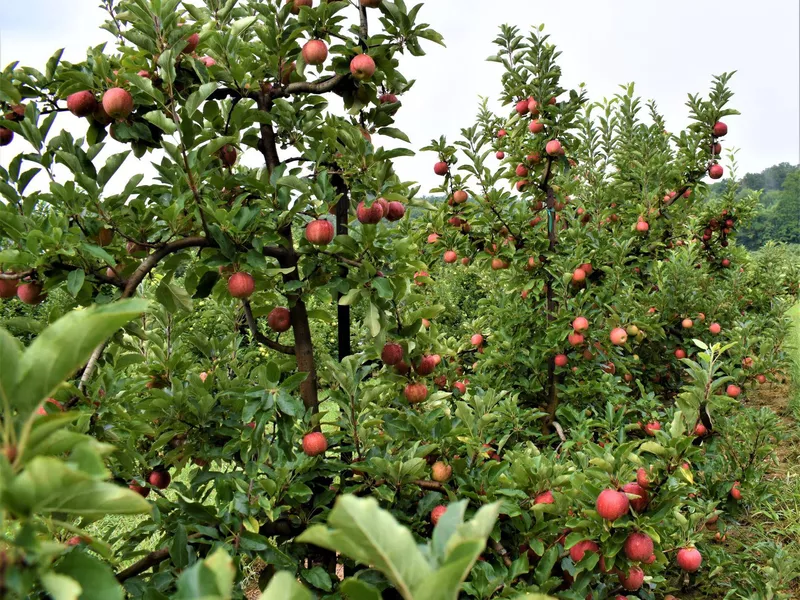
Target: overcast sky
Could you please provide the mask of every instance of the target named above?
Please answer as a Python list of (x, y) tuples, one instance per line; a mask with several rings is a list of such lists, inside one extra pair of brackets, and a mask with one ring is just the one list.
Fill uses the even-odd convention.
[[(743, 1), (673, 0), (667, 3), (638, 0), (572, 0), (568, 2), (532, 0), (427, 0), (419, 16), (443, 34), (447, 48), (427, 44), (425, 58), (404, 57), (403, 72), (418, 83), (402, 100), (404, 105), (397, 116), (398, 126), (409, 134), (414, 149), (443, 134), (453, 141), (461, 128), (473, 122), (479, 94), (498, 97), (500, 66), (484, 60), (496, 51), (491, 43), (502, 23), (514, 23), (524, 30), (541, 22), (562, 53), (560, 61), (567, 89), (584, 81), (591, 99), (597, 100), (617, 93), (619, 84), (635, 81), (641, 97), (656, 100), (672, 132), (687, 125), (686, 94), (707, 91), (713, 74), (737, 69), (732, 85), (735, 95), (731, 104), (743, 115), (726, 119), (730, 128), (725, 145), (739, 148), (740, 175), (781, 162), (800, 163), (800, 2), (794, 0)], [(85, 54), (85, 47), (107, 40), (107, 34), (97, 28), (106, 14), (97, 7), (99, 0), (0, 0), (0, 66), (15, 60), (41, 69), (54, 50), (65, 46), (65, 59), (79, 61)], [(433, 156), (428, 153), (399, 161), (396, 167), (403, 178), (421, 182), (424, 192), (437, 183), (432, 171)], [(0, 150), (0, 164), (4, 164), (24, 146), (18, 142)], [(120, 177), (136, 171), (132, 159)], [(67, 115), (59, 117), (64, 122), (73, 118)]]

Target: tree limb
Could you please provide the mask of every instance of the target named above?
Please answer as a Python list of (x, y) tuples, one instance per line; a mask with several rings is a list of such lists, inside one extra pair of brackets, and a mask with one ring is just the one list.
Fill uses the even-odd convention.
[(205, 237), (196, 236), (198, 237), (188, 237), (171, 242), (161, 247), (144, 259), (137, 269), (126, 282), (122, 297), (127, 298), (132, 297), (138, 286), (155, 266), (164, 258), (170, 254), (177, 252), (184, 249), (195, 247), (201, 248), (212, 247), (216, 247), (216, 243)]
[[(136, 576), (161, 563), (169, 557), (169, 547), (165, 547), (158, 550), (151, 552), (135, 563), (122, 571), (116, 575), (116, 579), (121, 583), (128, 579)], [(199, 533), (195, 533), (188, 536), (188, 540), (197, 539), (203, 535)]]
[(417, 485), (423, 489), (434, 491), (445, 491), (443, 484), (435, 481), (427, 480), (417, 480), (413, 482), (416, 486)]
[(249, 328), (255, 340), (259, 343), (279, 352), (290, 355), (295, 355), (295, 350), (293, 347), (281, 344), (268, 338), (259, 331), (257, 324), (253, 315), (251, 305), (247, 299), (242, 299), (242, 303)]
[(29, 276), (35, 273), (34, 269), (30, 269), (19, 273), (6, 273), (0, 272), (0, 280), (19, 280)]

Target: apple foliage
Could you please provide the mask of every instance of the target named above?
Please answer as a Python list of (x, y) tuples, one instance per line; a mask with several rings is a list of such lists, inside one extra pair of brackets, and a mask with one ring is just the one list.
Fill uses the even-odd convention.
[[(422, 41), (441, 42), (440, 35), (419, 20), (424, 8), (396, 2), (235, 1), (109, 0), (107, 29), (117, 48), (93, 47), (79, 64), (52, 57), (43, 71), (12, 64), (0, 76), (3, 127), (26, 145), (0, 172), (0, 291), (25, 303), (59, 306), (37, 314), (47, 322), (69, 308), (80, 308), (38, 335), (22, 356), (39, 355), (24, 382), (2, 363), (15, 395), (4, 416), (6, 456), (37, 428), (51, 423), (48, 451), (61, 485), (91, 485), (90, 512), (47, 520), (47, 505), (20, 483), (19, 496), (5, 481), (1, 497), (20, 534), (4, 547), (0, 586), (14, 598), (60, 586), (62, 597), (135, 598), (239, 597), (245, 573), (257, 570), (265, 598), (309, 598), (305, 585), (326, 598), (556, 597), (572, 599), (642, 588), (647, 597), (699, 582), (676, 567), (676, 550), (697, 545), (711, 566), (726, 559), (709, 545), (709, 530), (763, 495), (775, 422), (742, 406), (731, 391), (781, 377), (788, 360), (783, 344), (794, 266), (761, 264), (735, 245), (735, 230), (752, 216), (756, 198), (737, 199), (735, 186), (711, 201), (703, 178), (719, 161), (720, 120), (732, 115), (728, 74), (716, 77), (708, 98), (689, 96), (691, 125), (672, 135), (652, 102), (645, 109), (630, 85), (609, 101), (590, 104), (586, 90), (563, 90), (557, 50), (539, 30), (501, 29), (496, 60), (503, 68), (501, 100), (512, 110), (496, 116), (486, 103), (455, 145), (433, 142), (447, 204), (418, 199), (418, 187), (397, 177), (391, 162), (412, 150), (380, 146), (381, 136), (408, 142), (393, 120), (413, 82), (399, 71), (406, 54), (422, 56)], [(596, 498), (608, 488), (625, 490), (631, 508), (612, 522), (602, 519)], [(646, 534), (654, 545), (652, 557), (632, 559), (624, 549), (631, 533)], [(119, 181), (121, 166), (151, 160), (156, 177)], [(24, 453), (13, 458), (3, 477), (34, 477)], [(476, 284), (478, 304), (458, 303), (453, 285)], [(99, 516), (146, 510), (150, 517), (120, 525)], [(3, 356), (19, 354), (18, 342), (3, 335)], [(331, 44), (320, 66), (319, 44), (304, 54), (309, 39)], [(136, 295), (152, 301), (142, 317), (142, 305), (123, 304)], [(48, 417), (31, 414), (49, 396)], [(110, 507), (103, 494), (128, 501)], [(345, 116), (327, 100), (341, 98)], [(754, 588), (776, 583), (755, 578)]]

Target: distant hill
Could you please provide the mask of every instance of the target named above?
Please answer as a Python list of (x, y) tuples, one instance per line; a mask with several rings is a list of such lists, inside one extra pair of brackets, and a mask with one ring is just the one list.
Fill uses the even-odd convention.
[[(750, 250), (761, 248), (768, 240), (790, 244), (800, 244), (800, 165), (792, 165), (788, 163), (781, 163), (770, 167), (759, 173), (748, 173), (742, 179), (742, 195), (754, 190), (763, 190), (758, 214), (750, 226), (739, 232), (738, 241)], [(725, 184), (721, 182), (711, 186), (712, 192), (716, 194), (722, 193)]]

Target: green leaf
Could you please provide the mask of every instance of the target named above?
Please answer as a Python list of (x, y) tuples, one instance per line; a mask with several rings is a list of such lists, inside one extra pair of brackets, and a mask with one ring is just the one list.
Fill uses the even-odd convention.
[(175, 312), (180, 309), (189, 312), (192, 310), (192, 301), (185, 289), (169, 283), (163, 280), (156, 290), (156, 299), (162, 304), (171, 312)]
[(105, 164), (100, 170), (98, 174), (97, 181), (98, 186), (104, 187), (126, 159), (130, 152), (131, 151), (126, 151), (110, 156)]
[(57, 563), (54, 569), (56, 573), (69, 577), (78, 583), (83, 588), (79, 600), (121, 600), (125, 597), (123, 589), (109, 566), (90, 554), (80, 551), (71, 551), (61, 561)]
[(45, 590), (53, 600), (79, 600), (83, 590), (79, 583), (70, 577), (58, 574), (52, 571), (47, 571), (41, 577), (41, 581)]
[(332, 584), (330, 576), (326, 570), (319, 566), (317, 566), (310, 569), (305, 569), (301, 570), (301, 577), (307, 582), (314, 587), (326, 591), (332, 591)]
[(19, 379), (20, 383), (12, 400), (21, 413), (32, 413), (39, 403), (52, 394), (58, 386), (86, 361), (97, 346), (118, 329), (143, 312), (147, 306), (147, 300), (131, 299), (89, 309), (72, 311), (44, 330), (25, 351), (19, 363)]
[(219, 548), (203, 561), (197, 563), (182, 573), (177, 583), (178, 593), (172, 597), (176, 600), (229, 600), (232, 595), (232, 591), (236, 570), (230, 557), (223, 549)]
[(46, 75), (47, 79), (53, 79), (57, 67), (60, 62), (64, 50), (63, 48), (56, 51), (48, 60), (46, 64)]
[(13, 86), (10, 80), (4, 77), (0, 77), (0, 99), (4, 100), (10, 104), (19, 104), (21, 101), (21, 94), (17, 88)]
[(204, 101), (217, 89), (217, 82), (210, 82), (200, 86), (198, 90), (192, 93), (186, 101), (185, 109), (186, 117), (190, 118)]
[(82, 243), (80, 246), (81, 250), (82, 250), (104, 262), (107, 265), (112, 267), (116, 265), (116, 259), (104, 249), (102, 247), (95, 245)]
[(408, 137), (404, 132), (399, 129), (391, 127), (384, 127), (379, 129), (377, 133), (383, 135), (410, 143), (410, 139)]
[[(22, 352), (20, 343), (4, 329), (0, 329), (0, 365), (3, 365), (0, 369), (0, 409), (9, 410), (12, 405), (12, 401), (18, 379), (19, 367), (19, 363)], [(10, 419), (10, 413), (5, 416)]]
[(313, 544), (342, 554), (364, 565), (372, 566), (382, 572), (406, 598), (411, 597), (411, 590), (432, 573), (432, 569), (418, 548), (411, 532), (397, 522), (390, 512), (381, 509), (374, 498), (361, 498), (346, 495), (338, 498), (328, 518), (328, 527), (321, 525), (312, 526), (296, 539), (300, 542)]
[(259, 18), (256, 16), (251, 16), (249, 17), (242, 18), (233, 22), (230, 27), (230, 34), (233, 39), (238, 37), (255, 22)]
[(344, 580), (339, 589), (347, 600), (381, 600), (382, 597), (379, 589), (368, 583), (352, 577)]
[(368, 306), (365, 318), (367, 324), (370, 330), (371, 337), (376, 337), (380, 332), (380, 314), (378, 309), (371, 301)]
[(85, 280), (85, 273), (81, 268), (70, 272), (67, 278), (67, 288), (69, 292), (73, 297), (77, 297), (77, 296), (81, 289)]
[(189, 563), (189, 559), (188, 538), (185, 526), (180, 524), (177, 528), (171, 544), (169, 550), (170, 557), (174, 565), (179, 569), (185, 569)]
[(45, 514), (60, 512), (90, 518), (99, 518), (109, 514), (135, 514), (150, 512), (150, 504), (138, 494), (125, 487), (95, 479), (91, 475), (73, 468), (55, 457), (39, 456), (32, 459), (5, 491), (4, 497), (8, 506), (18, 515)]
[(144, 115), (144, 119), (153, 124), (167, 134), (171, 134), (178, 130), (175, 122), (167, 117), (163, 112), (156, 110), (148, 112)]
[(260, 600), (313, 600), (312, 593), (303, 587), (295, 578), (293, 574), (286, 571), (281, 571), (274, 575), (266, 589), (260, 597)]

